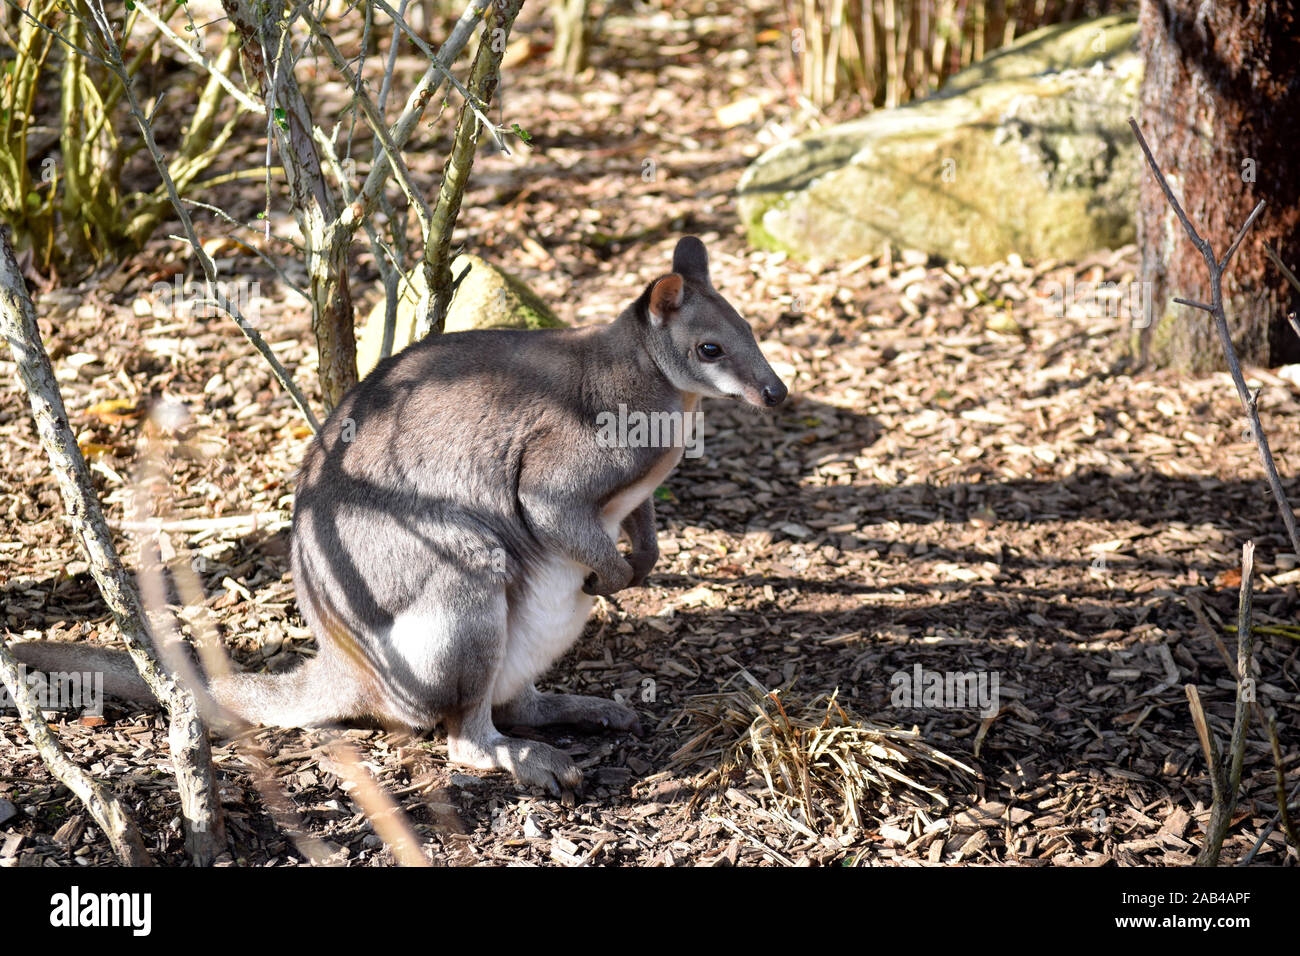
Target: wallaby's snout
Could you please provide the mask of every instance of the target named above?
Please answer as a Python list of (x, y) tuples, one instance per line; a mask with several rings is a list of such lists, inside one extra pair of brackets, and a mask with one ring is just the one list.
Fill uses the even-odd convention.
[(773, 384), (765, 385), (762, 390), (761, 395), (763, 400), (763, 404), (769, 407), (774, 407), (783, 403), (788, 395), (788, 388), (778, 379)]
[(673, 273), (653, 282), (643, 297), (652, 333), (649, 345), (664, 374), (683, 392), (739, 399), (757, 407), (777, 407), (787, 398), (788, 390), (766, 360), (749, 325), (712, 286), (706, 250), (697, 237), (683, 237), (676, 246), (673, 258)]
[(773, 408), (783, 403), (788, 395), (788, 389), (768, 363), (746, 325), (753, 349), (743, 349), (743, 359), (734, 363), (734, 367), (725, 374), (717, 376), (715, 384), (719, 386), (722, 394), (741, 399), (752, 406)]

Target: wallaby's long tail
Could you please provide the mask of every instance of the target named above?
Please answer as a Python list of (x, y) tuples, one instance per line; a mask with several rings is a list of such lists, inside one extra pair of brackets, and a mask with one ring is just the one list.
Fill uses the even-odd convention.
[(251, 723), (278, 727), (308, 727), (331, 723), (356, 716), (355, 701), (340, 699), (341, 684), (331, 676), (324, 660), (318, 657), (307, 660), (291, 670), (277, 674), (234, 673), (212, 682), (209, 688), (212, 697), (227, 711)]
[[(325, 661), (318, 657), (306, 661), (291, 671), (274, 675), (235, 673), (211, 683), (207, 689), (212, 698), (230, 715), (255, 724), (285, 727), (310, 727), (356, 716), (356, 701), (341, 693), (343, 683), (330, 674)], [(29, 641), (10, 643), (10, 650), (18, 661), (42, 672), (100, 672), (103, 676), (103, 691), (113, 696), (132, 701), (152, 701), (154, 697), (148, 686), (139, 675), (128, 653), (123, 650), (62, 641)]]
[(139, 675), (128, 653), (123, 650), (92, 645), (57, 641), (11, 642), (8, 647), (18, 661), (41, 672), (97, 672), (103, 675), (103, 691), (113, 696), (132, 701), (152, 701), (154, 697), (148, 686)]

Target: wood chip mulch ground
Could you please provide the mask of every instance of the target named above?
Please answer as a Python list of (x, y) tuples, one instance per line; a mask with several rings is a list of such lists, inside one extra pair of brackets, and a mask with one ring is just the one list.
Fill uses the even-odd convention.
[[(1235, 689), (1229, 668), (1242, 542), (1258, 542), (1256, 601), (1260, 702), (1276, 711), (1289, 781), (1297, 780), (1297, 570), (1228, 378), (1130, 371), (1126, 318), (1078, 304), (1054, 311), (1048, 296), (1069, 282), (1132, 281), (1138, 256), (1131, 247), (1073, 263), (1008, 263), (972, 270), (907, 252), (849, 263), (796, 263), (747, 248), (735, 219), (734, 185), (761, 147), (804, 122), (780, 92), (781, 52), (742, 41), (755, 24), (715, 17), (706, 33), (655, 37), (610, 27), (590, 77), (571, 87), (535, 60), (518, 65), (505, 86), (506, 117), (522, 116), (538, 147), (522, 157), (480, 156), (458, 239), (528, 281), (570, 322), (607, 321), (665, 268), (679, 234), (701, 234), (712, 254), (716, 284), (753, 323), (793, 399), (774, 414), (708, 401), (703, 457), (683, 461), (659, 503), (662, 558), (647, 586), (600, 603), (580, 643), (552, 670), (543, 688), (628, 699), (646, 726), (644, 737), (545, 734), (583, 767), (589, 785), (575, 807), (447, 763), (445, 740), (366, 730), (331, 733), (269, 730), (216, 751), (234, 860), (245, 866), (301, 865), (310, 840), (327, 861), (356, 867), (392, 864), (329, 744), (341, 735), (404, 810), (429, 857), (438, 864), (676, 865), (829, 864), (1189, 865), (1208, 823), (1209, 781), (1183, 687), (1195, 683), (1221, 743), (1229, 738)], [(129, 563), (139, 552), (129, 522), (147, 407), (163, 395), (185, 404), (191, 419), (167, 444), (163, 557), (193, 566), (206, 592), (203, 610), (177, 608), (187, 623), (206, 613), (243, 667), (282, 670), (313, 648), (295, 606), (285, 547), (294, 476), (309, 434), (287, 398), (227, 320), (154, 316), (154, 289), (187, 263), (174, 240), (158, 239), (129, 263), (82, 286), (41, 295), (42, 324), (72, 420)], [(67, 526), (22, 393), (0, 393), (0, 587), (5, 635), (112, 641), (112, 627)], [(900, 763), (882, 748), (852, 813), (800, 815), (797, 786), (778, 799), (759, 762), (717, 745), (709, 721), (726, 714), (739, 733), (766, 708), (770, 732), (814, 733), (839, 711), (950, 761)], [(69, 750), (127, 801), (161, 862), (186, 861), (162, 717), (109, 702), (102, 721), (58, 714), (55, 727)], [(107, 864), (109, 846), (71, 795), (48, 776), (11, 710), (0, 713), (0, 866)], [(1274, 766), (1265, 738), (1253, 728), (1225, 861), (1262, 863), (1296, 862), (1275, 828)], [(239, 258), (222, 270), (261, 280), (256, 321), (317, 404), (314, 350), (303, 305), (255, 260)], [(926, 672), (997, 675), (1000, 706), (989, 716), (972, 707), (897, 706), (897, 676)], [(1282, 476), (1300, 474), (1300, 390), (1276, 372), (1250, 370)], [(726, 128), (715, 111), (757, 94), (762, 120)], [(235, 191), (221, 198), (237, 217), (253, 218), (259, 197)], [(445, 135), (414, 168), (428, 183), (440, 167)], [(360, 258), (353, 287), (376, 301), (375, 270)], [(259, 788), (269, 778), (288, 798), (277, 810)]]

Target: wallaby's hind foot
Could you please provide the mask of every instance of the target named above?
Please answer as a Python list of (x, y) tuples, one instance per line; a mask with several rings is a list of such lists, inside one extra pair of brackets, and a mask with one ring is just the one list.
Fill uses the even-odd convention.
[(514, 725), (540, 727), (562, 724), (593, 732), (610, 731), (626, 731), (640, 736), (642, 731), (638, 715), (629, 708), (613, 701), (591, 696), (539, 692), (531, 685), (514, 699), (493, 711), (494, 723), (505, 726)]
[(486, 707), (482, 707), (464, 720), (447, 719), (449, 757), (451, 761), (481, 770), (506, 769), (523, 785), (540, 787), (556, 797), (567, 796), (581, 790), (582, 774), (568, 755), (545, 743), (509, 737), (500, 733), (493, 724)]

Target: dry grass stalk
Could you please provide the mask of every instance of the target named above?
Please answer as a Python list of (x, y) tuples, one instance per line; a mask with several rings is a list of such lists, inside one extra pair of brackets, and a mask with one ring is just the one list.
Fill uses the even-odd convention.
[(390, 849), (400, 866), (428, 868), (431, 864), (421, 848), (420, 840), (408, 816), (366, 767), (356, 749), (344, 740), (336, 738), (327, 748), (334, 761), (334, 768), (343, 778), (350, 795), (370, 821), (376, 833)]
[(1253, 644), (1251, 623), (1252, 613), (1252, 581), (1254, 569), (1254, 541), (1247, 541), (1242, 548), (1242, 576), (1239, 597), (1238, 649), (1236, 706), (1227, 767), (1218, 763), (1214, 737), (1202, 714), (1196, 714), (1198, 707), (1193, 706), (1193, 715), (1204, 748), (1208, 740), (1207, 759), (1213, 760), (1210, 767), (1214, 799), (1205, 842), (1197, 859), (1197, 866), (1217, 866), (1222, 845), (1237, 805), (1244, 758), (1246, 732), (1249, 726), (1249, 703), (1254, 700), (1254, 685), (1252, 677)]
[[(865, 105), (892, 107), (932, 92), (951, 74), (974, 63), (992, 51), (1041, 26), (1071, 21), (1080, 11), (1071, 3), (991, 4), (983, 0), (785, 0), (785, 15), (792, 29), (801, 31), (791, 58), (801, 78), (803, 96), (822, 109), (848, 94), (856, 94)], [(1094, 16), (1120, 10), (1125, 4), (1105, 1), (1095, 4)]]
[(700, 728), (673, 756), (669, 767), (679, 769), (713, 758), (714, 766), (701, 778), (698, 797), (725, 789), (736, 776), (755, 774), (763, 778), (769, 799), (768, 812), (793, 831), (811, 837), (836, 826), (863, 826), (880, 797), (891, 795), (902, 787), (946, 806), (947, 802), (939, 786), (963, 774), (978, 775), (978, 771), (923, 742), (918, 731), (886, 726), (861, 719), (838, 703), (837, 692), (806, 699), (778, 690), (767, 691), (748, 671), (740, 670), (748, 688), (690, 698), (684, 714)]

